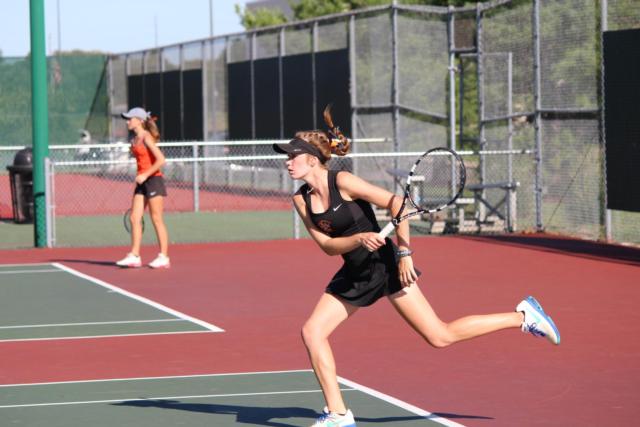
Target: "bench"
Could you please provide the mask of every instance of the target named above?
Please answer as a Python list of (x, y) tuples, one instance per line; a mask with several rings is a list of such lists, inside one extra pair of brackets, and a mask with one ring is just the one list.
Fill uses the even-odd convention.
[[(452, 216), (445, 213), (439, 213), (413, 218), (421, 219), (427, 223), (426, 228), (428, 233), (453, 233), (464, 230), (475, 229), (475, 231), (501, 231), (513, 232), (516, 228), (516, 192), (519, 182), (500, 182), (498, 183), (470, 184), (465, 186), (465, 191), (473, 193), (471, 197), (459, 197), (454, 203)], [(387, 169), (387, 171), (394, 179), (399, 184), (408, 177), (410, 171), (402, 169)], [(486, 197), (486, 190), (495, 190), (496, 188), (505, 192), (499, 200), (492, 202)], [(474, 206), (473, 220), (466, 220), (465, 209), (469, 206)], [(504, 205), (506, 213), (499, 211)], [(414, 177), (419, 181), (421, 177)]]

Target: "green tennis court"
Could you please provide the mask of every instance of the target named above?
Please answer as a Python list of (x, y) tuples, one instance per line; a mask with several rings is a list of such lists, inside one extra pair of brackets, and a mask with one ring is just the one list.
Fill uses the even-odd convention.
[(57, 263), (47, 264), (9, 265), (0, 266), (0, 341), (49, 339), (180, 333), (219, 332), (220, 328), (189, 316), (155, 302), (79, 272)]
[[(279, 426), (309, 426), (319, 414), (309, 408), (322, 407), (323, 399), (312, 371), (285, 371), (281, 372), (247, 373), (127, 379), (0, 386), (0, 414), (5, 423), (35, 427), (62, 427), (83, 425), (97, 427), (116, 426), (211, 426), (222, 427), (240, 425)], [(357, 417), (358, 426), (389, 425), (406, 427), (437, 425), (455, 426), (459, 425), (345, 379), (340, 379), (341, 389), (348, 397), (353, 409), (362, 416)]]

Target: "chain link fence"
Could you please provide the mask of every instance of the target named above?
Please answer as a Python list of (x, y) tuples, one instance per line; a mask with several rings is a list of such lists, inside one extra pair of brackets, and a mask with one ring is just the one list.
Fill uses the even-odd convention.
[[(307, 234), (292, 208), (291, 195), (302, 182), (292, 182), (284, 164), (286, 157), (281, 155), (253, 155), (257, 147), (269, 146), (277, 141), (165, 143), (159, 145), (168, 158), (163, 170), (169, 194), (165, 199), (166, 219), (173, 243), (296, 238)], [(53, 245), (60, 246), (105, 245), (126, 244), (128, 238), (125, 231), (126, 212), (130, 206), (136, 167), (128, 152), (128, 145), (92, 146), (96, 153), (92, 160), (75, 160), (79, 155), (71, 148), (62, 148), (51, 158), (50, 177), (52, 191)], [(462, 151), (469, 173), (468, 190), (453, 208), (438, 215), (424, 217), (411, 222), (416, 233), (437, 234), (460, 232), (502, 232), (528, 226), (526, 221), (519, 218), (534, 217), (531, 213), (533, 189), (516, 181), (496, 183), (484, 190), (495, 196), (496, 201), (490, 201), (491, 197), (483, 198), (478, 177), (479, 154)], [(331, 159), (330, 168), (353, 171), (365, 165), (376, 184), (401, 194), (402, 179), (392, 173), (395, 167), (408, 171), (421, 152), (390, 153), (368, 152)], [(482, 155), (515, 159), (516, 163), (534, 161), (530, 153), (514, 152), (495, 152)], [(155, 238), (148, 218), (144, 242), (153, 243)], [(357, 140), (353, 145), (381, 144), (384, 140)], [(219, 155), (201, 155), (205, 148), (218, 151)], [(378, 211), (380, 221), (389, 220), (387, 211)]]

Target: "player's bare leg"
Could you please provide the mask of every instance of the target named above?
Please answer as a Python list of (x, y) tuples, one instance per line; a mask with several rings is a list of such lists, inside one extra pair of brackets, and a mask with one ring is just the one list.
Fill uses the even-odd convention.
[(438, 317), (417, 285), (413, 284), (394, 294), (389, 298), (392, 304), (405, 320), (428, 342), (433, 346), (438, 348), (445, 347), (451, 344), (507, 328), (519, 328), (523, 322), (524, 316), (522, 312), (512, 312), (481, 315), (473, 315), (460, 318), (449, 323), (444, 322)]
[(335, 361), (328, 339), (331, 334), (344, 320), (357, 311), (357, 307), (344, 303), (331, 294), (325, 293), (318, 302), (314, 310), (302, 329), (302, 337), (315, 373), (324, 395), (329, 411), (344, 414), (347, 410), (338, 385)]

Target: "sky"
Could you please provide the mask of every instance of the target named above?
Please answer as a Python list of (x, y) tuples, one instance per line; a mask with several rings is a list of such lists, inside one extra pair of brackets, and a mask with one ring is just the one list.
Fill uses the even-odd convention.
[[(61, 47), (61, 51), (78, 50), (118, 53), (141, 50), (210, 37), (210, 3), (213, 9), (213, 34), (217, 36), (244, 31), (239, 18), (235, 11), (235, 4), (244, 7), (248, 0), (43, 0), (45, 5), (45, 27), (47, 54), (51, 54)], [(30, 50), (29, 0), (0, 0), (0, 50), (4, 57), (27, 55)], [(58, 29), (58, 10), (61, 23)]]

